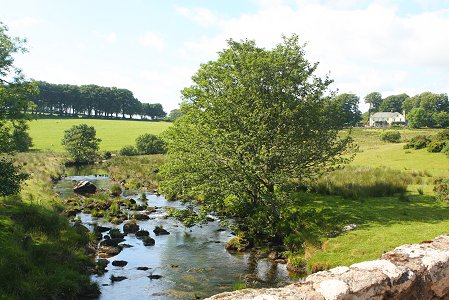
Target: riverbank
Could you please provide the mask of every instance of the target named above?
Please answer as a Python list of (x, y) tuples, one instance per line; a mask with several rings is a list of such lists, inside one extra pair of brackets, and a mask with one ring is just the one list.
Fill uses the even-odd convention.
[(18, 161), (31, 176), (26, 182), (20, 196), (6, 197), (0, 200), (0, 299), (76, 299), (97, 296), (99, 291), (98, 286), (90, 281), (90, 273), (94, 266), (93, 258), (89, 254), (89, 250), (92, 243), (92, 236), (80, 227), (71, 226), (66, 218), (61, 215), (62, 209), (62, 202), (53, 191), (53, 182), (63, 174), (63, 160), (61, 155), (49, 153), (38, 153), (30, 152), (17, 155)]

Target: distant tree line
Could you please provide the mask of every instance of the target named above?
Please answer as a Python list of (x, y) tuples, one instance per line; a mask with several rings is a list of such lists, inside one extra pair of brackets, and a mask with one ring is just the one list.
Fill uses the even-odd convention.
[(408, 125), (413, 128), (432, 127), (446, 128), (449, 127), (449, 102), (447, 94), (438, 94), (430, 92), (425, 92), (411, 97), (404, 93), (396, 95), (391, 95), (384, 98), (379, 92), (372, 92), (364, 97), (365, 103), (369, 104), (369, 111), (363, 114), (359, 109), (359, 102), (360, 98), (356, 95), (351, 93), (344, 93), (337, 95), (333, 98), (334, 108), (337, 112), (336, 117), (339, 118), (339, 122), (344, 126), (355, 126), (369, 123), (369, 115), (378, 112), (394, 112), (405, 113), (408, 121)]
[(122, 89), (114, 87), (106, 87), (94, 85), (93, 84), (80, 86), (67, 84), (54, 84), (41, 81), (36, 82), (39, 92), (31, 98), (35, 104), (32, 112), (36, 114), (46, 114), (64, 116), (85, 116), (103, 118), (120, 118), (139, 116), (144, 119), (159, 120), (165, 118), (166, 114), (163, 109), (162, 105), (158, 103), (153, 104), (145, 103), (141, 103), (138, 99), (134, 97), (133, 93), (127, 89)]

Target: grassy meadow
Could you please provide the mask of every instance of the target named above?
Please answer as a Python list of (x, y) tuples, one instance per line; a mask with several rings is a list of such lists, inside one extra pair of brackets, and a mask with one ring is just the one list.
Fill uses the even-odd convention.
[(137, 136), (146, 133), (150, 133), (158, 135), (171, 125), (169, 122), (150, 122), (134, 120), (108, 120), (86, 119), (38, 119), (30, 122), (30, 135), (33, 139), (34, 149), (47, 151), (49, 150), (59, 152), (63, 152), (63, 147), (61, 141), (65, 131), (74, 125), (85, 124), (96, 127), (97, 137), (103, 140), (100, 144), (100, 151), (117, 151), (126, 145), (133, 145)]
[[(333, 226), (340, 228), (345, 225), (353, 223), (359, 225), (356, 230), (346, 232), (334, 238), (322, 238), (321, 246), (311, 245), (306, 245), (304, 255), (310, 270), (317, 270), (379, 258), (383, 253), (389, 251), (402, 244), (415, 243), (434, 238), (439, 235), (449, 233), (449, 204), (436, 200), (433, 196), (433, 181), (438, 177), (449, 177), (449, 157), (442, 153), (430, 153), (425, 149), (418, 150), (408, 149), (402, 149), (406, 142), (396, 143), (388, 143), (380, 140), (381, 129), (354, 129), (351, 134), (355, 142), (359, 145), (359, 149), (346, 175), (344, 171), (337, 176), (328, 175), (336, 186), (343, 185), (350, 185), (354, 190), (363, 178), (355, 172), (364, 168), (381, 168), (387, 173), (402, 172), (393, 178), (385, 177), (387, 181), (399, 180), (404, 182), (407, 187), (406, 192), (394, 196), (380, 197), (358, 197), (324, 196), (313, 194), (298, 193), (297, 198), (301, 205), (316, 210), (320, 219), (331, 219), (333, 224), (328, 224), (329, 229)], [(401, 131), (403, 142), (418, 134), (435, 135), (439, 130), (409, 130), (405, 129)], [(374, 169), (370, 172), (375, 172), (379, 169)]]

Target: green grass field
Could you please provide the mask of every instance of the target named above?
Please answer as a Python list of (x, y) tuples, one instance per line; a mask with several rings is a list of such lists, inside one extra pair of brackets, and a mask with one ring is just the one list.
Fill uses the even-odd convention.
[(30, 134), (33, 140), (34, 145), (33, 149), (44, 150), (50, 150), (60, 152), (64, 150), (61, 144), (61, 140), (65, 131), (72, 126), (84, 123), (95, 127), (98, 136), (102, 141), (100, 144), (100, 151), (117, 151), (126, 145), (134, 145), (136, 137), (145, 133), (150, 133), (158, 135), (171, 125), (169, 122), (151, 122), (127, 120), (107, 120), (85, 119), (38, 119), (30, 122)]
[[(422, 177), (421, 184), (409, 185), (407, 193), (409, 201), (401, 201), (400, 197), (363, 198), (358, 200), (346, 199), (336, 196), (322, 196), (306, 194), (299, 194), (297, 199), (306, 198), (306, 205), (319, 211), (321, 217), (326, 218), (326, 214), (339, 221), (340, 225), (354, 223), (359, 226), (357, 230), (347, 232), (335, 238), (323, 239), (321, 247), (308, 246), (305, 250), (305, 257), (310, 268), (317, 266), (333, 267), (343, 265), (348, 265), (366, 260), (378, 259), (384, 252), (389, 251), (402, 244), (416, 243), (433, 238), (439, 235), (449, 233), (449, 204), (438, 201), (433, 197), (433, 180), (437, 177), (449, 177), (449, 157), (441, 153), (430, 153), (425, 150), (402, 149), (405, 143), (387, 143), (380, 140), (382, 130), (364, 129), (354, 129), (351, 133), (360, 150), (350, 165), (354, 166), (377, 167), (386, 167), (399, 170), (417, 177)], [(435, 135), (439, 130), (400, 130), (404, 141), (418, 134)], [(419, 187), (425, 192), (422, 196), (418, 192)]]

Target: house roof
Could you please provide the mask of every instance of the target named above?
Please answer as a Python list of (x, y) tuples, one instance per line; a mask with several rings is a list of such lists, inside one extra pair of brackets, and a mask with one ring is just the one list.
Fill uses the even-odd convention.
[(374, 118), (379, 118), (402, 117), (403, 115), (397, 112), (377, 112), (370, 116)]

